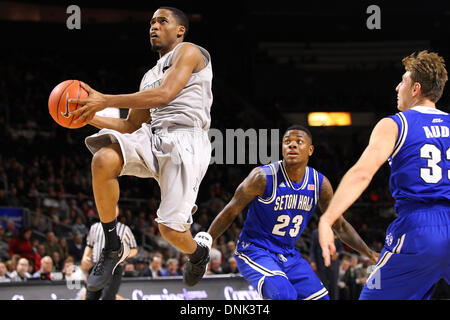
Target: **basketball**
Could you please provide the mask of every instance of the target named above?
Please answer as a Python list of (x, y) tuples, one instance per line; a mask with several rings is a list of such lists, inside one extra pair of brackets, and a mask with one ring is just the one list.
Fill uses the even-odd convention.
[(81, 87), (82, 82), (78, 80), (66, 80), (57, 85), (52, 91), (49, 97), (48, 104), (49, 112), (56, 123), (66, 128), (75, 129), (85, 126), (87, 122), (74, 123), (77, 117), (69, 115), (69, 113), (83, 106), (75, 103), (69, 103), (68, 100), (74, 98), (88, 98), (88, 92)]

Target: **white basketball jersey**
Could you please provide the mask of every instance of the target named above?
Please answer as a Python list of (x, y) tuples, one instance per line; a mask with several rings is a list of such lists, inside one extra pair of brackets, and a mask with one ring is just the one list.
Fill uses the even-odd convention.
[[(212, 92), (212, 72), (211, 59), (207, 50), (197, 45), (193, 44), (200, 50), (204, 57), (206, 67), (198, 72), (192, 74), (186, 85), (170, 103), (163, 107), (150, 109), (151, 115), (151, 128), (162, 128), (176, 126), (199, 127), (205, 130), (209, 129), (211, 120), (210, 111), (213, 99)], [(166, 54), (158, 60), (156, 65), (145, 74), (140, 85), (140, 91), (151, 89), (160, 86), (165, 72), (172, 64), (172, 58), (175, 50), (187, 42), (181, 42), (171, 51)]]

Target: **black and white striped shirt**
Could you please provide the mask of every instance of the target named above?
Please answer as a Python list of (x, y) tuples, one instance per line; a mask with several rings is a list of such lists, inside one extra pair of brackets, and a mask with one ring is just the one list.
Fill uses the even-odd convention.
[[(86, 245), (93, 248), (92, 260), (94, 264), (98, 261), (102, 250), (105, 244), (105, 238), (103, 228), (101, 223), (97, 222), (91, 226), (87, 239)], [(117, 221), (116, 229), (117, 233), (121, 240), (126, 242), (129, 245), (130, 249), (137, 248), (137, 244), (131, 229), (127, 226)]]

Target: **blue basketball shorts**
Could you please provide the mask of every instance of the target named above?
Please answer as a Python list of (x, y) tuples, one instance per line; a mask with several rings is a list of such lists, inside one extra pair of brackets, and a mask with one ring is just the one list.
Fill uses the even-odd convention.
[(421, 209), (406, 213), (400, 213), (398, 218), (391, 223), (386, 232), (386, 241), (379, 259), (365, 285), (360, 296), (360, 300), (425, 300), (430, 299), (434, 285), (442, 278), (450, 283), (450, 207), (436, 207), (425, 209)]
[[(240, 273), (259, 293), (262, 299), (266, 299), (271, 297), (264, 296), (263, 292), (267, 292), (268, 286), (278, 288), (282, 293), (279, 299), (314, 300), (329, 300), (328, 292), (310, 266), (297, 250), (293, 250), (292, 253), (284, 255), (274, 253), (266, 249), (259, 247), (247, 242), (238, 242), (235, 253), (235, 256)], [(287, 296), (285, 292), (294, 292)]]

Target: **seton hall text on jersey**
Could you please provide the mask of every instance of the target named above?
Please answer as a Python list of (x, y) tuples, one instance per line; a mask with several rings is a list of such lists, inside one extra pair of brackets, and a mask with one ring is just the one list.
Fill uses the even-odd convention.
[(448, 127), (446, 126), (433, 126), (427, 127), (429, 126), (424, 126), (423, 128), (425, 132), (426, 137), (428, 138), (432, 138), (449, 137), (450, 135), (450, 131)]
[(275, 205), (273, 210), (276, 211), (294, 209), (299, 210), (310, 211), (313, 205), (313, 198), (304, 195), (296, 194), (288, 194), (286, 195), (277, 196), (275, 200)]

